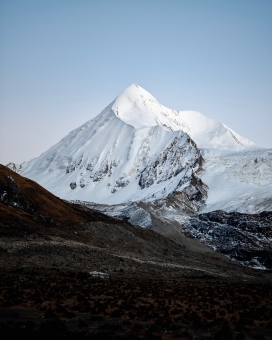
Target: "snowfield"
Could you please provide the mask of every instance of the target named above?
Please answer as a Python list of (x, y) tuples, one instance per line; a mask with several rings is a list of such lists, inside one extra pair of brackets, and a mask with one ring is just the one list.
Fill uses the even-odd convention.
[(209, 186), (208, 197), (206, 201), (206, 206), (202, 212), (210, 212), (216, 210), (223, 210), (228, 212), (235, 211), (243, 213), (259, 213), (263, 211), (272, 211), (272, 149), (264, 149), (249, 151), (226, 152), (225, 150), (220, 150), (204, 149), (202, 152), (205, 161), (204, 171), (200, 178)]

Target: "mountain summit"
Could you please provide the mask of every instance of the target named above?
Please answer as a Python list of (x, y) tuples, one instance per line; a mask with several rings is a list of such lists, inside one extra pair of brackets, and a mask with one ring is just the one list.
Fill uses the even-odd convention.
[(188, 202), (198, 201), (203, 203), (207, 195), (207, 187), (198, 177), (202, 170), (203, 160), (200, 148), (219, 149), (238, 152), (254, 147), (253, 143), (240, 136), (221, 123), (208, 118), (197, 112), (171, 110), (160, 104), (152, 95), (136, 84), (132, 84), (127, 88), (109, 105), (97, 116), (71, 132), (58, 143), (40, 156), (30, 161), (17, 165), (10, 163), (9, 167), (23, 175), (34, 180), (56, 195), (69, 200), (83, 200), (106, 204), (114, 204), (132, 201), (152, 201), (177, 195), (185, 196)]
[(160, 125), (172, 131), (176, 131), (181, 130), (187, 133), (197, 143), (198, 147), (217, 147), (229, 149), (242, 149), (250, 147), (254, 147), (254, 143), (240, 136), (225, 125), (212, 119), (206, 117), (200, 113), (195, 111), (180, 111), (169, 109), (162, 105), (148, 92), (136, 84), (132, 84), (119, 95), (111, 105), (111, 108), (117, 117), (127, 124), (133, 126), (135, 129)]

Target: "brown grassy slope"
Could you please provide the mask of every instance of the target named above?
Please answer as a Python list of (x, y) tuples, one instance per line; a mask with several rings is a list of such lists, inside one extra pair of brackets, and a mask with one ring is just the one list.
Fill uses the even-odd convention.
[(116, 223), (116, 220), (94, 211), (88, 210), (83, 210), (80, 206), (70, 204), (62, 200), (55, 196), (35, 182), (21, 176), (10, 169), (0, 164), (0, 217), (1, 221), (9, 224), (12, 223), (19, 223), (23, 225), (35, 225), (40, 224), (45, 225), (69, 224), (93, 221), (103, 221), (111, 223)]

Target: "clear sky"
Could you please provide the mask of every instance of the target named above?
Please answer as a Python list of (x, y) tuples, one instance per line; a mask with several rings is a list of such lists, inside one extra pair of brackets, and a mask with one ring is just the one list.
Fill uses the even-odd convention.
[(264, 147), (272, 147), (272, 0), (266, 0), (197, 0), (23, 0), (0, 0), (0, 162), (6, 164), (10, 161), (18, 163), (38, 156), (57, 142), (69, 132), (101, 112), (122, 90), (132, 83), (136, 83), (148, 91), (162, 104), (170, 108), (182, 110), (196, 110), (211, 118), (221, 121), (243, 136)]

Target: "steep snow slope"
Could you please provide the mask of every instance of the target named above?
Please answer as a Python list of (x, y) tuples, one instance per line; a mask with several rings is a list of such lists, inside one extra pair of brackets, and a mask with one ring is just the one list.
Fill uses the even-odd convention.
[(197, 143), (198, 147), (203, 148), (217, 148), (229, 150), (244, 150), (245, 148), (250, 149), (254, 149), (257, 147), (254, 143), (239, 135), (225, 125), (215, 120), (207, 118), (199, 112), (191, 111), (179, 111), (180, 118), (184, 122), (185, 126), (183, 130), (189, 134), (193, 140)]

